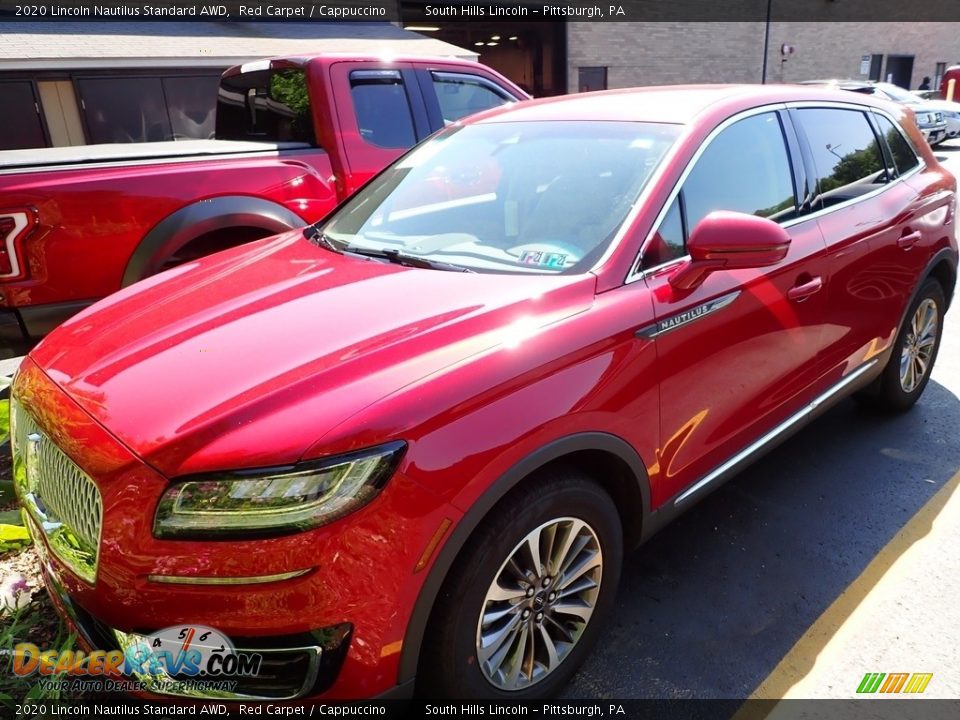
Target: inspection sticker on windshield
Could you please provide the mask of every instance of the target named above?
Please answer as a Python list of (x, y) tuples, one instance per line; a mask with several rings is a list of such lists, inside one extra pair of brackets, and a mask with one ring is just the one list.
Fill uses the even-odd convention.
[(524, 264), (550, 267), (563, 268), (567, 257), (567, 254), (529, 250), (523, 252), (520, 256), (520, 263)]

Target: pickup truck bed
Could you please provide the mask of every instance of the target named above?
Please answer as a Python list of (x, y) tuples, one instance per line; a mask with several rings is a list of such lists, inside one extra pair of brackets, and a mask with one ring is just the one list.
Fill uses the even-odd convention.
[(306, 142), (264, 142), (217, 140), (178, 140), (174, 141), (139, 143), (124, 143), (0, 151), (0, 172), (28, 169), (35, 171), (43, 169), (67, 166), (75, 167), (99, 163), (119, 164), (161, 159), (166, 162), (219, 156), (262, 153), (277, 153), (282, 150), (303, 150), (312, 147)]

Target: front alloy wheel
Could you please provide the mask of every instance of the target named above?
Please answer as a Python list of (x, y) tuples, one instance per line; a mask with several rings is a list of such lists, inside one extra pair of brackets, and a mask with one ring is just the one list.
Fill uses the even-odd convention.
[(477, 628), (476, 651), (482, 672), (488, 681), (499, 690), (513, 691), (538, 683), (559, 667), (577, 643), (593, 614), (602, 579), (603, 555), (596, 532), (586, 523), (571, 516), (548, 521), (530, 532), (514, 549), (487, 590)]
[(620, 515), (609, 494), (588, 477), (571, 469), (557, 468), (522, 481), (521, 486), (502, 499), (474, 531), (457, 556), (436, 602), (422, 643), (417, 680), (420, 694), (432, 698), (524, 700), (548, 697), (560, 691), (571, 678), (597, 638), (604, 619), (612, 610), (623, 556), (623, 538)]

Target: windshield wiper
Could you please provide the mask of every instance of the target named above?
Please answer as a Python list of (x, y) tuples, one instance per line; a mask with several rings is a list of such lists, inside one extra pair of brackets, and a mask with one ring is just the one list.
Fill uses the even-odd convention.
[(342, 255), (344, 250), (336, 245), (327, 235), (322, 232), (314, 225), (309, 225), (303, 229), (303, 234), (306, 239), (334, 252)]
[(385, 259), (392, 263), (412, 267), (456, 272), (475, 273), (472, 269), (458, 265), (407, 254), (395, 249), (387, 249), (381, 250), (348, 246), (342, 250), (347, 253), (368, 257)]
[(304, 228), (303, 233), (305, 238), (323, 247), (339, 254), (347, 254), (365, 257), (384, 259), (392, 263), (412, 267), (458, 272), (474, 273), (471, 269), (458, 265), (407, 254), (395, 249), (386, 249), (382, 250), (365, 248), (349, 245), (339, 245), (313, 224)]

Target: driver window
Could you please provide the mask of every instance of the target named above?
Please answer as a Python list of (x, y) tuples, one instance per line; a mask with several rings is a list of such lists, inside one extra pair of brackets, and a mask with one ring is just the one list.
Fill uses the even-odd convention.
[(685, 243), (698, 222), (711, 212), (718, 210), (730, 210), (759, 216), (782, 222), (795, 218), (797, 210), (791, 166), (779, 118), (774, 111), (749, 117), (733, 124), (718, 135), (707, 147), (685, 180), (680, 192), (655, 233), (650, 237), (643, 254), (642, 268), (648, 269), (686, 254)]

